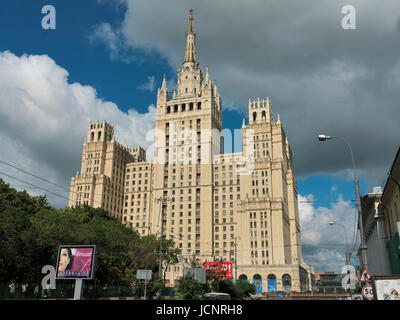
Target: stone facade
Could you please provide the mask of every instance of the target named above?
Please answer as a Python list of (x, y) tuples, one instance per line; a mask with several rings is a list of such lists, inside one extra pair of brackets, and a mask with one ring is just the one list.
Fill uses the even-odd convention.
[(193, 30), (193, 18), (191, 14), (184, 62), (178, 73), (177, 87), (170, 98), (165, 76), (157, 95), (156, 130), (153, 162), (147, 162), (144, 150), (139, 147), (131, 148), (123, 147), (114, 141), (113, 128), (106, 122), (90, 123), (87, 137), (83, 149), (81, 172), (71, 179), (70, 207), (85, 203), (95, 207), (102, 207), (142, 235), (157, 234), (173, 240), (182, 253), (181, 263), (167, 268), (166, 277), (171, 283), (180, 276), (193, 258), (200, 262), (211, 261), (232, 261), (234, 278), (247, 280), (262, 279), (262, 291), (268, 291), (268, 279), (276, 281), (276, 289), (281, 292), (286, 284), (293, 291), (311, 291), (312, 269), (305, 264), (302, 259), (296, 182), (292, 167), (292, 152), (280, 120), (273, 121), (270, 99), (249, 100), (249, 122), (242, 121), (242, 148), (241, 152), (223, 153), (223, 145), (228, 147), (232, 137), (230, 132), (222, 128), (222, 104), (216, 82), (212, 83), (207, 66), (204, 78), (196, 57), (195, 36)]

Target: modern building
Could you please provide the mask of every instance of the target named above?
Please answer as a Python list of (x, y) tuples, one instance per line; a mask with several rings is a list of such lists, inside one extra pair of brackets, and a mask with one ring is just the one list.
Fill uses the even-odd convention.
[[(383, 191), (379, 193), (368, 194), (362, 199), (363, 209), (363, 214), (364, 230), (367, 247), (368, 268), (371, 275), (400, 275), (400, 241), (399, 237), (400, 229), (400, 155), (400, 148), (399, 148), (389, 171)], [(360, 256), (359, 251), (360, 265), (365, 265)]]
[(367, 194), (361, 198), (362, 212), (363, 216), (365, 240), (367, 246), (368, 272), (372, 275), (391, 275), (391, 267), (389, 261), (388, 251), (386, 246), (388, 239), (388, 235), (386, 230), (385, 215), (383, 211), (378, 209), (382, 196), (382, 187), (374, 187), (372, 192)]
[(333, 272), (319, 272), (315, 274), (316, 286), (315, 292), (319, 293), (344, 293), (347, 291), (343, 288), (342, 283), (343, 275)]
[(156, 127), (154, 154), (154, 161), (147, 162), (145, 152), (141, 147), (130, 148), (122, 146), (115, 141), (112, 126), (104, 121), (89, 124), (88, 135), (83, 147), (81, 172), (71, 179), (70, 207), (85, 204), (97, 207), (102, 207), (141, 235), (156, 234), (173, 240), (182, 253), (181, 263), (168, 267), (166, 277), (172, 282), (182, 275), (184, 268), (188, 266), (193, 256), (200, 261), (233, 261), (234, 277), (250, 281), (261, 280), (263, 292), (272, 288), (278, 291), (285, 289), (297, 291), (311, 291), (313, 270), (303, 262), (302, 257), (296, 183), (292, 166), (292, 152), (280, 119), (273, 119), (270, 99), (250, 99), (248, 105), (249, 119), (242, 124), (242, 150), (231, 153), (223, 153), (223, 147), (231, 143), (232, 134), (222, 126), (222, 102), (216, 81), (212, 82), (208, 67), (204, 75), (197, 59), (192, 11), (191, 10), (183, 65), (177, 75), (177, 86), (170, 97), (165, 75), (157, 96)]

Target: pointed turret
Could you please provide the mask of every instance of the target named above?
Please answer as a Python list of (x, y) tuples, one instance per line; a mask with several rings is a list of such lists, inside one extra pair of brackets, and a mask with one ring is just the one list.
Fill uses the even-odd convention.
[(218, 81), (214, 80), (214, 95), (215, 97), (219, 96), (217, 84), (217, 82)]
[(166, 75), (164, 72), (164, 75), (161, 89), (163, 90), (167, 90), (166, 79)]
[(209, 69), (207, 65), (206, 70), (205, 84), (210, 84)]
[(162, 85), (160, 89), (158, 91), (158, 102), (165, 102), (170, 100), (169, 95), (169, 93), (166, 82), (166, 75), (164, 72), (164, 75)]

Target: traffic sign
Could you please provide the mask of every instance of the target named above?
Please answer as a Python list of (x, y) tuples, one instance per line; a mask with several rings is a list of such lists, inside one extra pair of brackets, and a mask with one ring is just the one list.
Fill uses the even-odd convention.
[(371, 275), (365, 267), (363, 271), (361, 274), (360, 279), (359, 277), (359, 282), (371, 282)]
[(368, 285), (370, 284), (366, 285), (365, 285), (362, 290), (362, 294), (366, 299), (370, 300), (374, 298), (372, 285)]
[(152, 270), (137, 270), (136, 279), (138, 279), (151, 280), (152, 276)]

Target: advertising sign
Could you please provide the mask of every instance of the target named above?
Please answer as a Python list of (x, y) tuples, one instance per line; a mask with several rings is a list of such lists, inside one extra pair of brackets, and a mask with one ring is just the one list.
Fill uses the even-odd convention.
[(216, 261), (218, 262), (204, 262), (203, 264), (203, 268), (207, 270), (212, 271), (216, 273), (217, 278), (231, 278), (233, 277), (232, 272), (232, 262), (220, 262)]
[(142, 279), (147, 280), (151, 280), (152, 276), (152, 270), (137, 270), (136, 277), (136, 279), (140, 280)]
[(396, 276), (380, 276), (382, 277), (375, 276), (377, 277), (373, 277), (374, 281), (374, 286), (376, 298), (378, 300), (399, 300), (400, 302), (400, 277)]
[(63, 245), (59, 247), (58, 253), (56, 276), (57, 279), (93, 279), (95, 271), (95, 264), (96, 246), (77, 246)]
[(262, 280), (253, 280), (254, 285), (256, 289), (256, 293), (262, 293)]
[(275, 292), (277, 291), (276, 286), (276, 280), (268, 280), (268, 292)]

